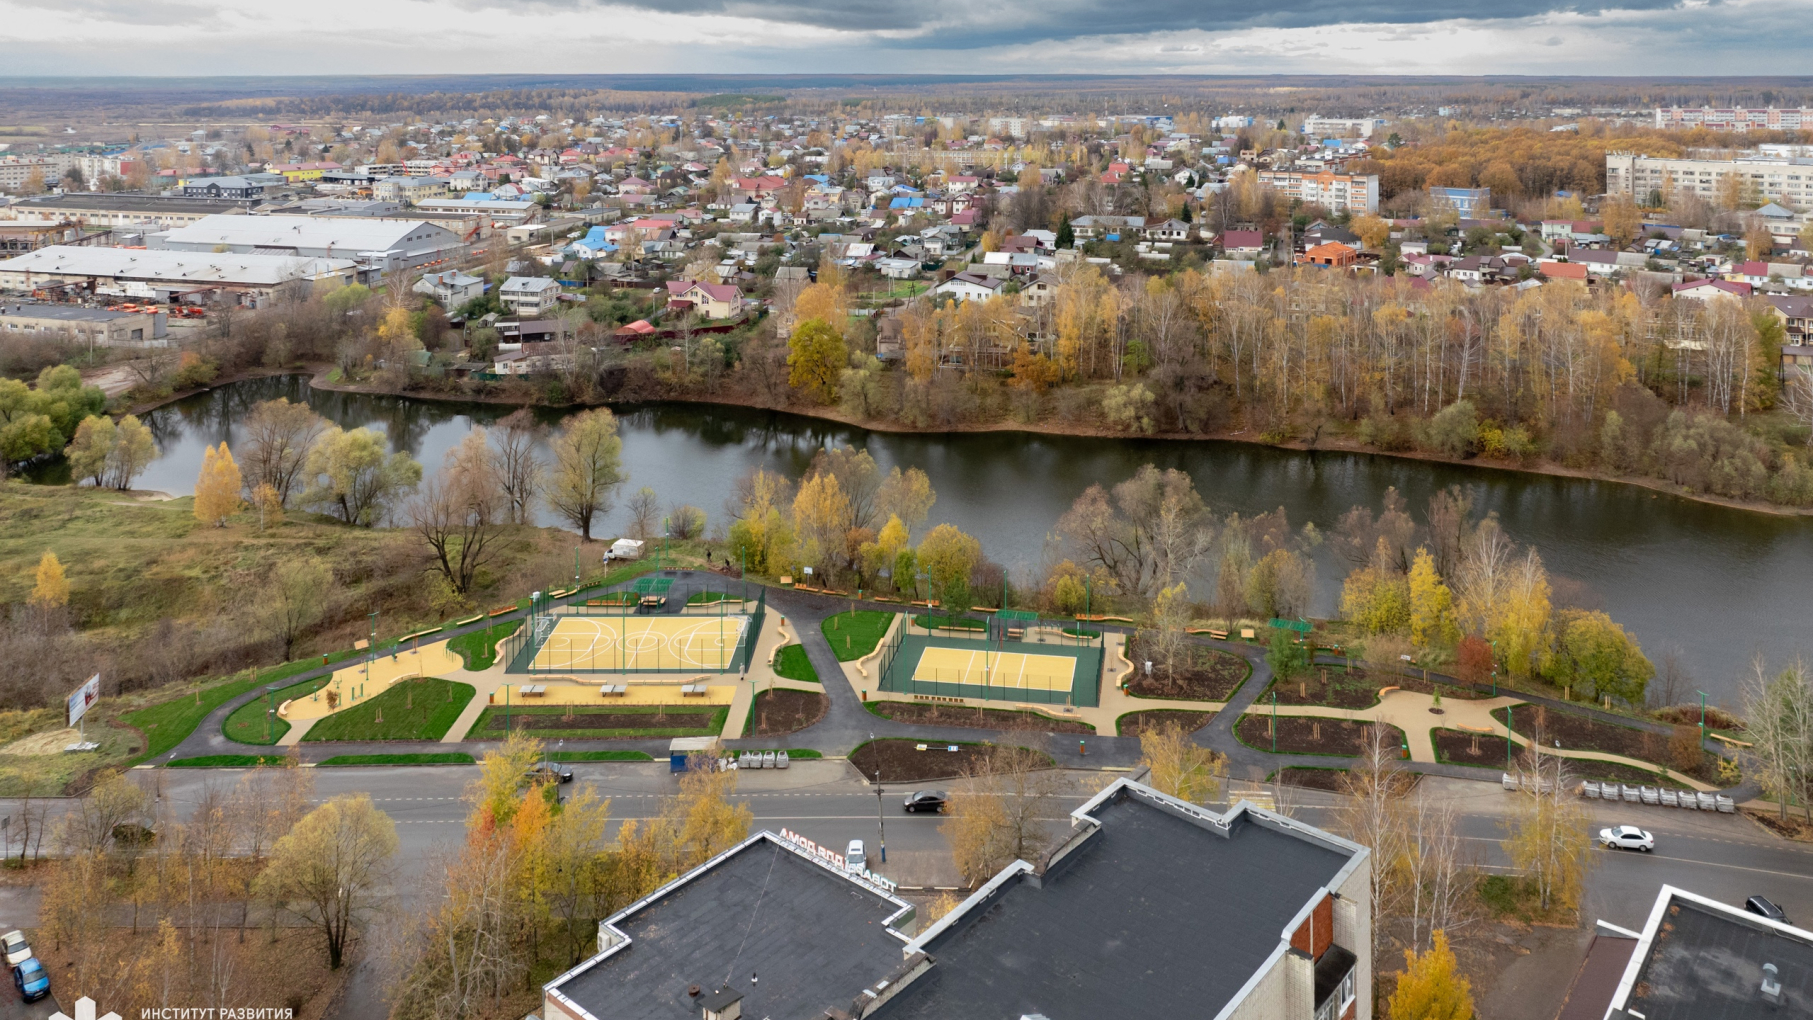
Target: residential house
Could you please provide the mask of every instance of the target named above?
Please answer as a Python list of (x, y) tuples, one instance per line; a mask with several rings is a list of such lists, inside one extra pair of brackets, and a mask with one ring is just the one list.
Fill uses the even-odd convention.
[(1189, 223), (1173, 218), (1149, 220), (1141, 229), (1141, 236), (1147, 240), (1156, 241), (1181, 242), (1188, 240), (1194, 229)]
[(1311, 248), (1304, 253), (1304, 261), (1312, 265), (1338, 269), (1352, 267), (1357, 259), (1357, 250), (1343, 243), (1331, 241)]
[(1751, 296), (1753, 288), (1747, 283), (1710, 279), (1701, 279), (1679, 284), (1672, 287), (1672, 296), (1676, 298), (1689, 298), (1702, 301), (1741, 301)]
[[(202, 180), (184, 181), (173, 193), (185, 198), (230, 199), (253, 199), (263, 197), (271, 185), (271, 181), (261, 181), (249, 176), (227, 176)], [(277, 183), (284, 183), (279, 175)], [(277, 175), (257, 175), (263, 177)]]
[(528, 318), (539, 318), (557, 305), (560, 289), (558, 282), (549, 278), (512, 276), (499, 289), (499, 299), (513, 315)]
[(484, 278), (467, 275), (454, 270), (425, 274), (412, 288), (414, 292), (428, 295), (447, 310), (455, 310), (469, 302), (482, 296), (485, 289)]
[(997, 295), (1004, 283), (1004, 279), (995, 278), (976, 272), (961, 272), (935, 287), (933, 293), (954, 298), (961, 301), (976, 300), (987, 300)]
[(1813, 297), (1794, 295), (1765, 295), (1763, 299), (1767, 302), (1775, 315), (1783, 324), (1786, 337), (1791, 344), (1806, 344), (1813, 335)]
[(1575, 261), (1566, 262), (1550, 259), (1539, 260), (1537, 268), (1539, 275), (1545, 279), (1570, 280), (1587, 283), (1591, 275), (1592, 264)]
[(1055, 301), (1058, 285), (1057, 281), (1048, 276), (1040, 275), (1028, 279), (1023, 285), (1021, 291), (1021, 300), (1023, 304), (1034, 306), (1043, 306)]
[(713, 320), (731, 319), (741, 314), (745, 302), (740, 289), (733, 285), (708, 283), (696, 281), (671, 281), (666, 284), (669, 296), (668, 308), (695, 309), (703, 318)]
[(1013, 861), (937, 921), (925, 921), (890, 881), (789, 830), (759, 832), (599, 923), (596, 954), (542, 986), (542, 1020), (609, 1020), (629, 1017), (926, 1020), (955, 1017), (1228, 1017), (1240, 1020), (1372, 1020), (1372, 853), (1363, 846), (1243, 801), (1220, 814), (1121, 778), (1071, 812), (1069, 833), (1035, 861)]
[(521, 376), (549, 374), (570, 370), (574, 364), (574, 354), (566, 345), (554, 342), (527, 342), (516, 345), (501, 344), (493, 357), (493, 372), (500, 376)]
[(1226, 254), (1236, 259), (1257, 259), (1266, 246), (1262, 230), (1227, 230), (1220, 235), (1219, 242), (1220, 246)]
[(921, 264), (918, 259), (902, 257), (885, 257), (870, 263), (886, 278), (903, 280), (917, 277), (921, 271)]

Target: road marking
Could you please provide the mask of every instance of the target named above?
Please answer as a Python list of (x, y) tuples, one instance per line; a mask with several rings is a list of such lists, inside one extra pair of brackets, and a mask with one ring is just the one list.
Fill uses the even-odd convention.
[[(1773, 876), (1793, 878), (1802, 880), (1813, 881), (1813, 875), (1804, 875), (1781, 871), (1776, 869), (1758, 868), (1656, 854), (1630, 851), (1639, 856), (1682, 863), (1687, 863), (1726, 869), (1759, 873)], [(1599, 846), (1600, 852), (1611, 853), (1610, 849)]]

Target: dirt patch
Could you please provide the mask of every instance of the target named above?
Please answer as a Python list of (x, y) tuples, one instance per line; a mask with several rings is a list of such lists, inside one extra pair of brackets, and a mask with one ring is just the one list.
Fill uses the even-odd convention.
[(770, 736), (791, 733), (815, 724), (823, 718), (829, 705), (829, 698), (821, 693), (791, 689), (775, 689), (761, 692), (756, 696), (745, 736)]
[[(575, 713), (570, 717), (557, 714), (515, 714), (509, 718), (510, 728), (516, 730), (605, 730), (650, 728), (675, 729), (682, 728), (705, 729), (712, 725), (714, 713), (700, 713), (688, 710), (674, 710), (661, 715), (653, 713), (639, 714), (611, 714)], [(505, 727), (505, 718), (500, 714), (492, 716), (487, 729), (502, 731)]]
[(1193, 700), (1224, 701), (1231, 697), (1252, 671), (1249, 663), (1238, 655), (1196, 644), (1186, 644), (1184, 654), (1190, 657), (1188, 664), (1179, 664), (1174, 677), (1167, 678), (1163, 669), (1155, 666), (1152, 677), (1145, 677), (1136, 635), (1127, 640), (1126, 657), (1137, 665), (1127, 691), (1137, 697), (1170, 698)]
[(81, 739), (79, 730), (74, 727), (30, 735), (0, 748), (0, 754), (38, 756), (64, 753), (66, 747), (77, 742)]
[[(1278, 716), (1276, 748), (1280, 753), (1295, 753), (1352, 756), (1360, 754), (1367, 738), (1366, 731), (1374, 724), (1347, 720), (1289, 716)], [(1274, 717), (1269, 714), (1247, 714), (1237, 724), (1236, 731), (1242, 742), (1261, 750), (1272, 750), (1273, 740), (1270, 728)], [(1404, 742), (1403, 732), (1394, 726), (1385, 725), (1388, 741), (1400, 747)]]
[(1074, 720), (1063, 720), (1032, 712), (989, 709), (933, 703), (910, 703), (883, 701), (870, 703), (872, 710), (885, 717), (901, 722), (999, 730), (1094, 734), (1094, 727)]
[(1205, 726), (1216, 717), (1214, 712), (1193, 712), (1177, 710), (1154, 710), (1124, 714), (1118, 721), (1118, 733), (1122, 736), (1137, 736), (1151, 728), (1176, 726), (1181, 725), (1190, 733)]
[(1439, 693), (1444, 700), (1480, 700), (1490, 697), (1488, 694), (1474, 691), (1468, 688), (1436, 683), (1419, 675), (1391, 674), (1376, 674), (1373, 679), (1377, 682), (1377, 687), (1394, 686), (1406, 691), (1428, 695)]
[[(918, 741), (900, 739), (881, 739), (864, 744), (849, 756), (849, 761), (865, 776), (873, 778), (879, 769), (882, 782), (916, 782), (956, 778), (992, 753), (994, 746), (985, 744), (966, 744), (926, 743), (927, 751), (917, 751)], [(956, 752), (946, 750), (950, 746), (957, 746)]]
[(1674, 761), (1670, 747), (1672, 735), (1602, 721), (1574, 713), (1525, 704), (1494, 711), (1494, 715), (1501, 723), (1509, 711), (1512, 716), (1512, 728), (1521, 736), (1532, 737), (1539, 729), (1544, 746), (1554, 747), (1557, 740), (1561, 748), (1604, 752), (1669, 766), (1704, 782), (1718, 784), (1716, 755), (1699, 750), (1697, 766), (1684, 769)]
[(1502, 769), (1506, 765), (1507, 741), (1504, 737), (1447, 729), (1437, 729), (1432, 737), (1440, 761), (1456, 764), (1498, 767)]
[(1691, 789), (1688, 785), (1633, 766), (1587, 759), (1570, 759), (1567, 766), (1569, 772), (1578, 779), (1601, 781), (1613, 781), (1632, 786), (1647, 786), (1682, 790)]
[(1787, 819), (1780, 818), (1778, 810), (1767, 811), (1744, 810), (1742, 814), (1759, 824), (1773, 834), (1795, 841), (1813, 841), (1813, 824), (1809, 824), (1801, 814), (1796, 814), (1797, 808), (1791, 808)]

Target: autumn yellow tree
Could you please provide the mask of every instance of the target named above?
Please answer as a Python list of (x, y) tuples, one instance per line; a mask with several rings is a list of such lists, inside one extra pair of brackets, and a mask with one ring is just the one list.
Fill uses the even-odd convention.
[(806, 392), (819, 403), (831, 403), (836, 399), (838, 379), (848, 360), (848, 351), (843, 335), (821, 317), (801, 321), (790, 338), (787, 362), (789, 369), (789, 385)]
[(1405, 950), (1406, 966), (1389, 1001), (1389, 1014), (1392, 1020), (1473, 1020), (1474, 1009), (1469, 980), (1458, 971), (1457, 961), (1449, 945), (1445, 932), (1439, 930), (1434, 933), (1431, 948), (1419, 955), (1410, 949)]
[(1642, 228), (1642, 213), (1635, 201), (1628, 197), (1620, 195), (1607, 200), (1602, 207), (1603, 229), (1619, 248), (1627, 247), (1637, 236)]
[(201, 522), (215, 526), (224, 526), (227, 517), (238, 511), (240, 504), (240, 492), (243, 482), (240, 471), (227, 444), (223, 441), (215, 448), (206, 448), (203, 463), (196, 483), (194, 499), (194, 515)]
[(1418, 547), (1408, 578), (1411, 641), (1420, 648), (1436, 644), (1449, 644), (1458, 639), (1458, 628), (1455, 622), (1452, 593), (1436, 572), (1433, 558), (1426, 548)]
[(1226, 774), (1227, 758), (1194, 742), (1186, 728), (1180, 725), (1156, 725), (1140, 731), (1141, 765), (1150, 770), (1146, 784), (1164, 793), (1197, 805), (1219, 798), (1222, 778)]
[(28, 604), (39, 609), (57, 609), (67, 605), (70, 597), (70, 586), (63, 566), (54, 552), (46, 549), (36, 570), (34, 587), (28, 598)]

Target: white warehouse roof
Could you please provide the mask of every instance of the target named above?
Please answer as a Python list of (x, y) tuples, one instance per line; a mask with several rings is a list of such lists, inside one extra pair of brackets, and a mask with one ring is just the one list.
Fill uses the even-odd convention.
[(352, 253), (372, 251), (415, 250), (459, 243), (457, 236), (445, 228), (422, 220), (274, 215), (268, 216), (210, 215), (190, 225), (168, 230), (163, 242), (170, 247), (207, 252), (217, 245), (307, 249)]
[(107, 277), (117, 279), (183, 283), (227, 283), (268, 287), (295, 280), (351, 271), (357, 264), (354, 260), (267, 255), (53, 245), (0, 262), (0, 282), (9, 274), (20, 273), (69, 277)]

